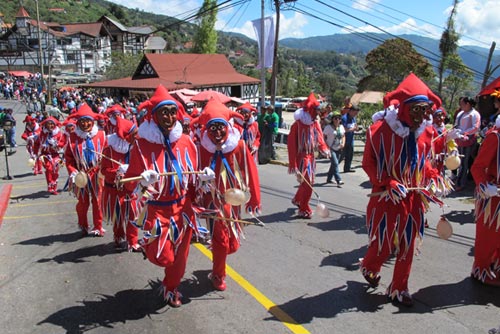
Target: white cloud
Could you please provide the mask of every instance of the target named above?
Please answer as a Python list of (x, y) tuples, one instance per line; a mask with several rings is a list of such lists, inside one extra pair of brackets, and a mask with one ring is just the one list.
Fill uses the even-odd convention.
[(353, 2), (352, 6), (355, 10), (356, 9), (364, 11), (367, 11), (376, 6), (381, 0), (357, 0)]
[[(304, 15), (295, 12), (292, 18), (287, 18), (282, 14), (280, 14), (280, 30), (279, 39), (287, 38), (291, 37), (296, 38), (301, 38), (305, 36), (302, 28), (308, 24), (308, 21)], [(219, 19), (216, 25), (216, 29), (223, 29), (224, 31), (228, 31), (243, 34), (252, 39), (255, 40), (257, 39), (253, 26), (252, 21), (247, 21), (240, 27), (231, 28), (225, 27), (226, 22)]]
[(200, 0), (171, 0), (167, 1), (161, 0), (110, 0), (111, 2), (122, 5), (129, 8), (133, 9), (138, 8), (147, 12), (174, 17), (180, 19), (185, 18), (187, 12), (197, 11), (201, 6)]
[(456, 29), (461, 35), (461, 44), (474, 44), (483, 47), (489, 47), (492, 41), (497, 40), (500, 35), (500, 21), (498, 18), (498, 8), (500, 8), (500, 0), (483, 0), (479, 1), (475, 0), (463, 0), (458, 4), (455, 22), (456, 24)]
[(397, 25), (389, 26), (386, 27), (382, 26), (379, 27), (380, 29), (368, 25), (359, 27), (355, 27), (349, 26), (341, 31), (344, 33), (361, 32), (384, 33), (384, 31), (394, 35), (409, 34), (416, 34), (421, 35), (432, 38), (440, 38), (442, 31), (438, 28), (432, 25), (426, 23), (420, 25), (412, 18), (408, 18), (407, 20)]

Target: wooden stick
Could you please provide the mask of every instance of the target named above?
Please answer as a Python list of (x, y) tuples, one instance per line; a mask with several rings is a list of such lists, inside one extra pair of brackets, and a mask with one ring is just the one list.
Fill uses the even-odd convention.
[[(137, 181), (142, 179), (142, 176), (139, 175), (139, 176), (132, 177), (120, 179), (119, 182), (120, 183), (125, 183), (133, 181)], [(184, 171), (186, 172), (182, 172), (182, 174), (205, 174), (205, 172), (203, 171)], [(166, 176), (177, 175), (177, 172), (166, 172), (162, 173), (159, 173), (160, 176)]]
[[(374, 193), (367, 194), (367, 197), (374, 197), (386, 194), (387, 192), (387, 190), (383, 191)], [(415, 191), (424, 190), (427, 188), (419, 187), (410, 187), (412, 188), (407, 188), (407, 191)]]
[(124, 163), (122, 163), (107, 156), (100, 152), (97, 152), (97, 151), (86, 148), (85, 150), (87, 150), (100, 155), (104, 158), (105, 158), (121, 166)]
[(318, 201), (320, 201), (320, 197), (318, 193), (315, 190), (311, 184), (304, 176), (300, 171), (297, 171), (297, 172), (301, 177), (304, 182), (309, 186), (317, 198)]
[(201, 216), (202, 218), (206, 218), (218, 220), (231, 221), (244, 224), (250, 225), (265, 226), (263, 222), (260, 221), (256, 223), (257, 222), (252, 222), (244, 220), (229, 218), (212, 215), (206, 215), (202, 214)]

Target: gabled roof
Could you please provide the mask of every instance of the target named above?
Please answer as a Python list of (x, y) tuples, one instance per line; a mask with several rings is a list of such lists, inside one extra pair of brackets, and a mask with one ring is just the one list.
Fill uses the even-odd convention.
[(238, 73), (224, 55), (220, 54), (145, 54), (132, 77), (102, 82), (97, 82), (86, 86), (94, 87), (113, 88), (148, 89), (155, 89), (160, 83), (170, 90), (178, 89), (182, 87), (198, 89), (205, 87), (226, 86), (242, 84), (258, 84), (261, 80)]
[(114, 20), (109, 17), (105, 15), (104, 15), (97, 21), (102, 21), (106, 20), (113, 24), (114, 25), (120, 30), (124, 32), (128, 31), (127, 30), (127, 27), (126, 27), (119, 22)]
[(63, 24), (61, 25), (65, 27), (65, 32), (69, 35), (73, 35), (78, 33), (82, 33), (93, 37), (97, 37), (100, 35), (104, 28), (102, 22), (95, 22), (93, 23), (79, 23)]
[(135, 27), (129, 27), (127, 30), (132, 33), (138, 34), (147, 35), (151, 34), (153, 31), (152, 27), (150, 26), (139, 26)]
[(147, 50), (164, 50), (167, 45), (167, 42), (160, 36), (150, 36), (145, 42), (144, 49)]
[(29, 14), (23, 6), (21, 6), (18, 11), (15, 17), (18, 18), (30, 18), (30, 16)]

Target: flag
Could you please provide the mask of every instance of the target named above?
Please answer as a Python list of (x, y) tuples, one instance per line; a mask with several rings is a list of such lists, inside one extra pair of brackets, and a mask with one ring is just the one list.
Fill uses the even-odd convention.
[(271, 68), (273, 64), (274, 48), (275, 31), (274, 26), (274, 21), (272, 16), (264, 17), (263, 47), (264, 45), (264, 61), (262, 61), (261, 56), (261, 34), (262, 36), (261, 27), (261, 19), (254, 20), (252, 21), (255, 32), (256, 33), (259, 50), (259, 63), (257, 68), (261, 68), (263, 63), (265, 68)]

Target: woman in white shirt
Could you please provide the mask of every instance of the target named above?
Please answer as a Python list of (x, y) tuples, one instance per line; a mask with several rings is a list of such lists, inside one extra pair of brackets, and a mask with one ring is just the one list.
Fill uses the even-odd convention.
[(330, 166), (329, 170), (327, 174), (327, 183), (333, 183), (332, 178), (335, 178), (338, 187), (345, 183), (341, 179), (339, 171), (339, 164), (341, 161), (342, 150), (343, 150), (345, 143), (345, 129), (342, 124), (341, 119), (341, 113), (337, 111), (327, 116), (327, 124), (324, 129), (323, 132), (325, 139), (326, 144), (330, 147), (331, 154), (330, 161)]

